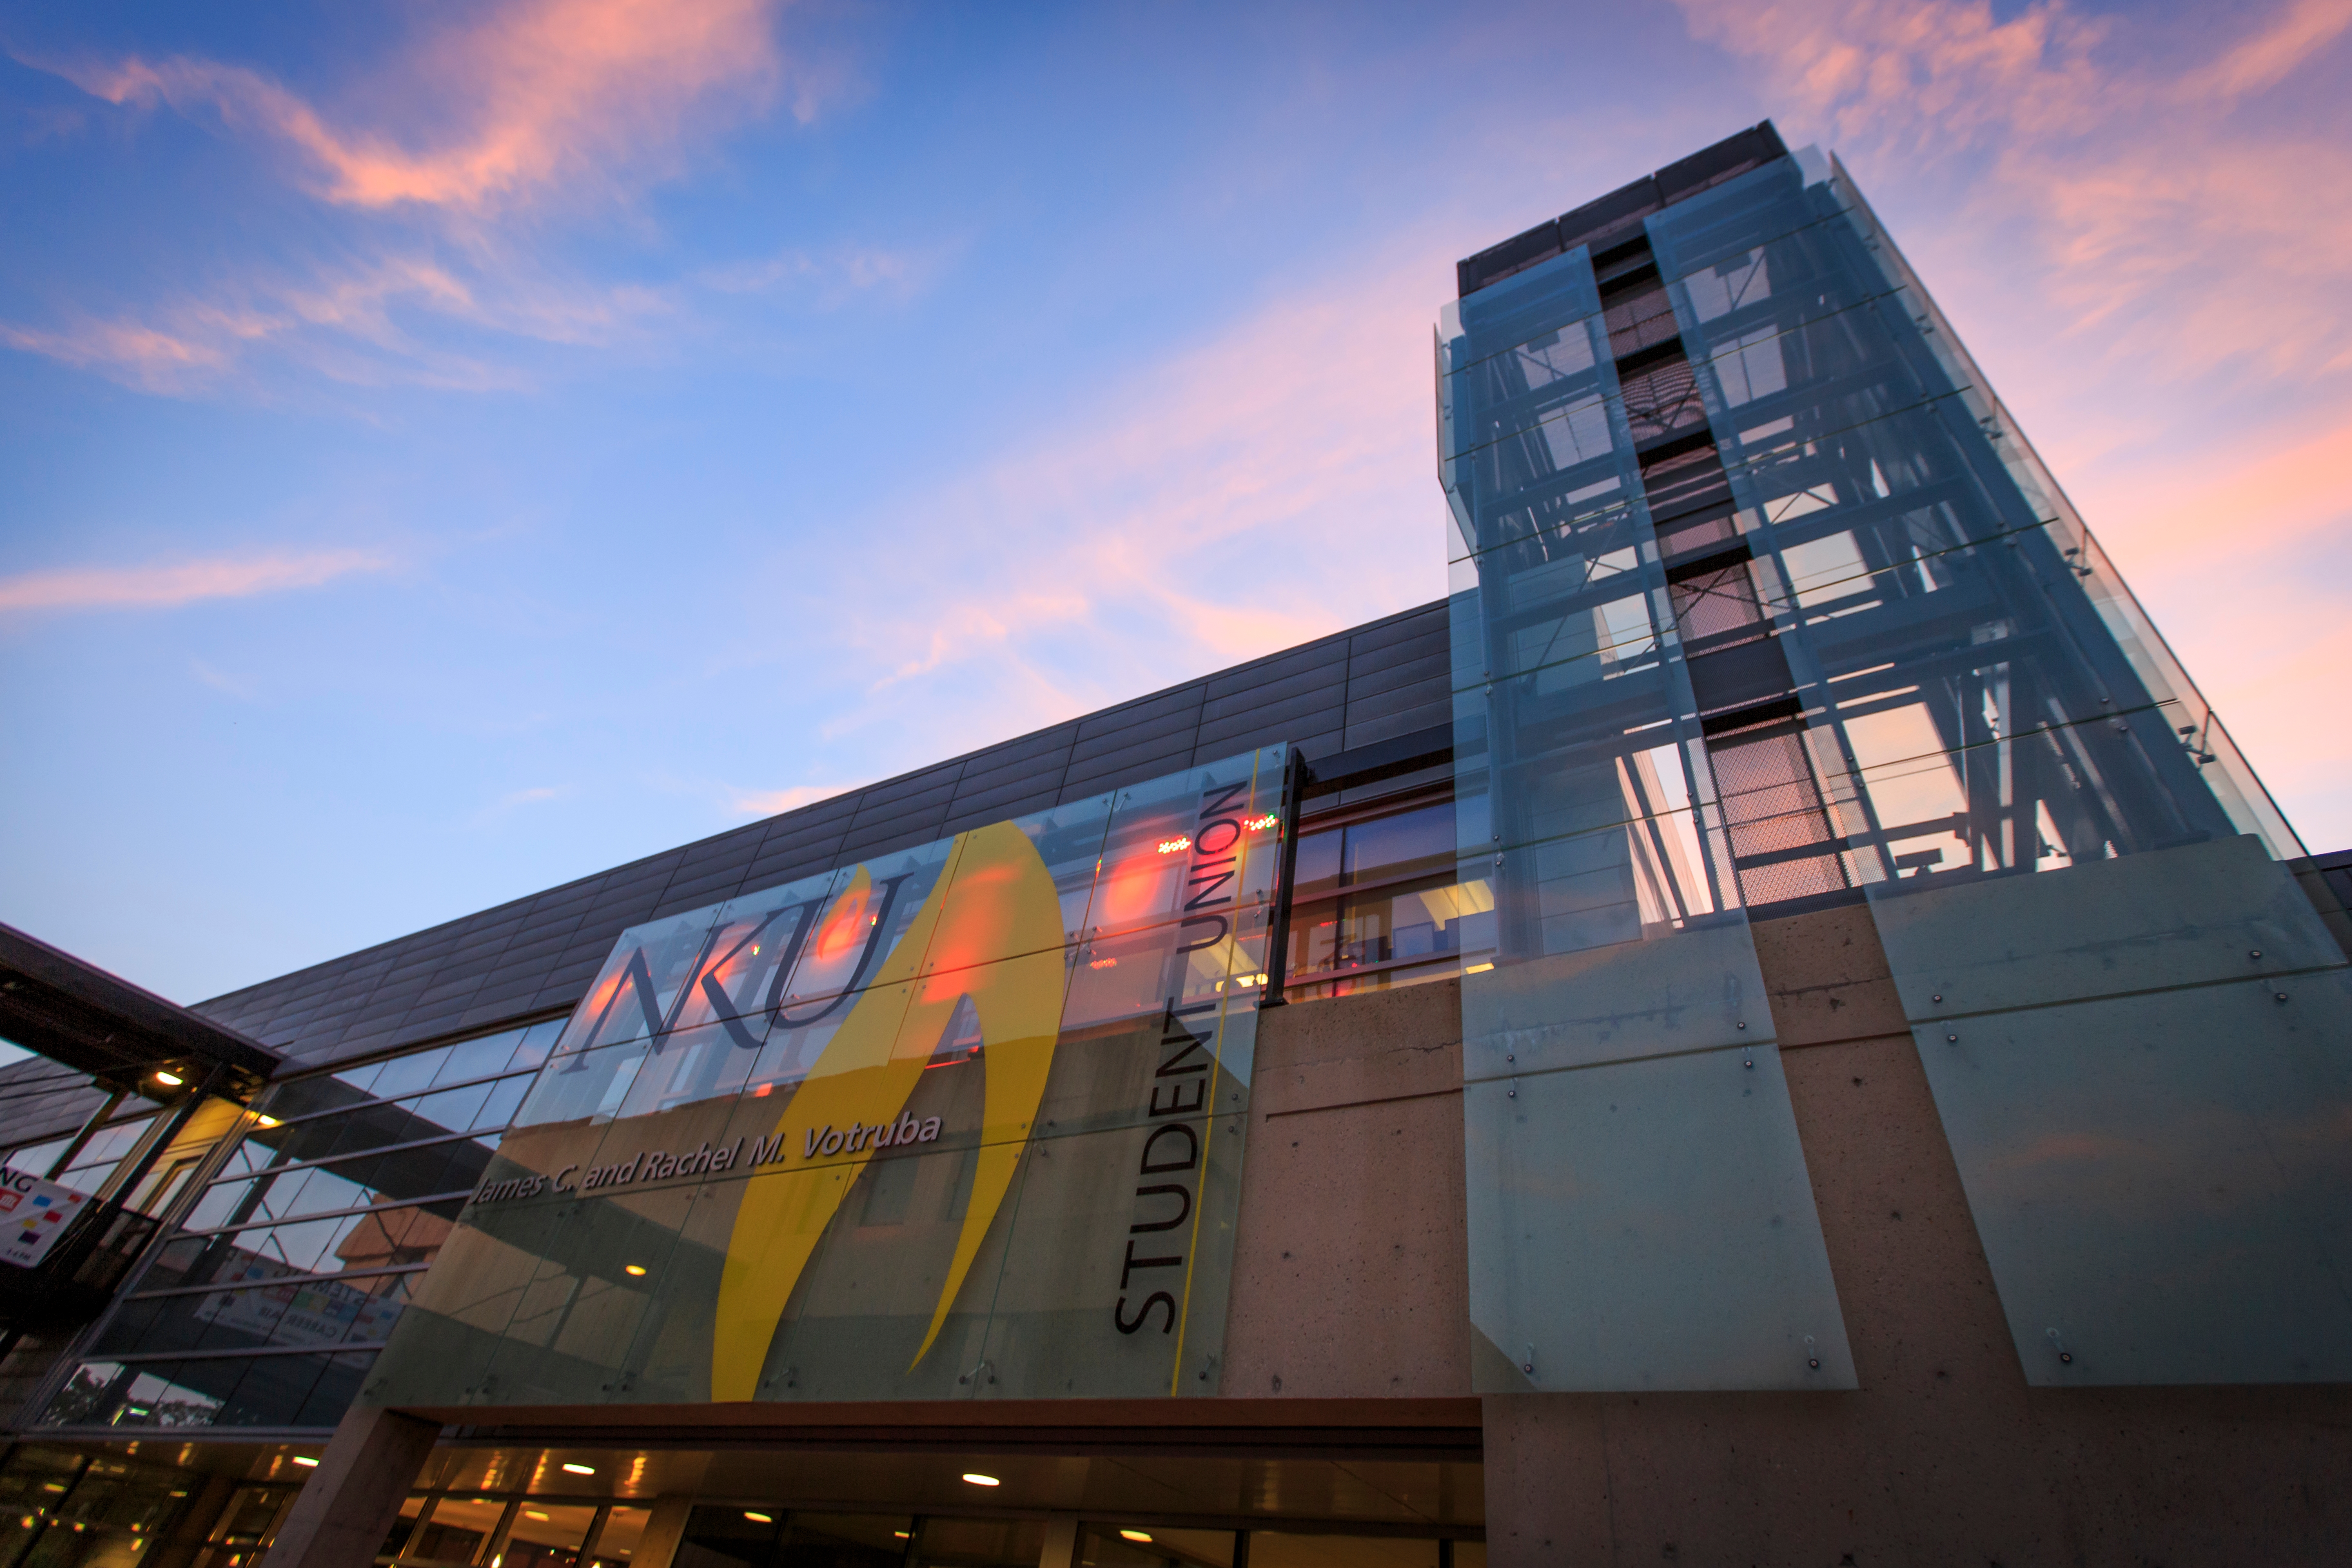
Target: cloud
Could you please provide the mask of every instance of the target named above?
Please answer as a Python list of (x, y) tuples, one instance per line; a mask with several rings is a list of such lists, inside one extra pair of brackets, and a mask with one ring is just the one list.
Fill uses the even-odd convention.
[(858, 786), (843, 784), (793, 786), (770, 791), (743, 791), (735, 793), (730, 803), (730, 810), (745, 816), (761, 817), (778, 815), (836, 796)]
[(201, 660), (191, 660), (190, 667), (192, 672), (201, 683), (247, 703), (258, 701), (258, 693), (249, 682), (231, 677)]
[[(683, 8), (661, 0), (532, 0), (469, 13), (467, 25), (437, 35), (401, 65), (388, 93), (394, 125), (341, 123), (291, 89), (247, 67), (187, 57), (54, 68), (96, 97), (116, 104), (166, 104), (184, 113), (208, 109), (231, 128), (253, 132), (291, 149), (302, 159), (316, 195), (331, 203), (372, 209), (413, 205), (474, 214), (557, 192), (610, 188), (629, 170), (674, 165), (681, 142), (693, 125), (766, 106), (788, 77), (772, 29), (773, 0), (710, 0)], [(804, 88), (793, 108), (803, 120), (815, 113), (816, 99)]]
[(803, 610), (846, 698), (818, 731), (823, 741), (862, 730), (887, 735), (879, 766), (909, 765), (1044, 726), (1444, 595), (1443, 513), (1431, 446), (1430, 319), (1451, 275), (1450, 224), (1434, 220), (1388, 247), (1280, 289), (1208, 335), (1086, 388), (1069, 406), (1040, 415), (1033, 434), (1002, 458), (886, 499), (843, 530), (837, 560), (780, 564), (779, 574), (831, 585)]
[(164, 565), (67, 569), (30, 573), (0, 579), (0, 613), (174, 607), (205, 599), (244, 597), (320, 586), (345, 575), (384, 570), (392, 564), (388, 556), (357, 549), (203, 560)]
[[(1760, 64), (1786, 129), (1832, 141), (1858, 170), (1916, 185), (1951, 181), (1954, 228), (1973, 231), (1978, 265), (2034, 282), (2070, 345), (2175, 383), (2228, 363), (2255, 374), (2312, 375), (2352, 367), (2352, 304), (2336, 260), (2352, 242), (2352, 146), (2335, 100), (2341, 72), (2307, 68), (2352, 26), (2352, 0), (2296, 0), (2281, 7), (2203, 70), (2182, 72), (2151, 28), (2117, 16), (2093, 18), (2050, 0), (2000, 20), (1984, 0), (1680, 0), (1694, 34)], [(2263, 99), (2300, 72), (2302, 100)]]
[[(305, 225), (307, 246), (226, 262), (173, 295), (110, 309), (83, 305), (51, 321), (0, 321), (0, 342), (152, 392), (185, 395), (218, 388), (260, 355), (352, 385), (396, 384), (471, 391), (525, 389), (533, 378), (514, 363), (518, 344), (587, 346), (657, 342), (650, 324), (676, 318), (684, 287), (585, 280), (554, 263), (547, 211), (616, 207), (651, 182), (677, 174), (714, 133), (783, 102), (804, 121), (836, 90), (837, 71), (786, 57), (774, 30), (781, 0), (717, 0), (681, 8), (654, 0), (515, 0), (475, 8), (328, 95), (303, 93), (247, 65), (194, 57), (32, 63), (72, 82), (101, 102), (200, 116), (291, 160), (295, 185), (343, 215), (327, 225)], [(808, 262), (827, 289), (912, 291), (925, 281), (931, 263), (889, 251), (848, 251)]]
[(2352, 790), (2343, 785), (2346, 744), (2311, 716), (2335, 710), (2343, 639), (2328, 629), (2352, 622), (2352, 577), (2336, 559), (2351, 517), (2341, 478), (2352, 451), (2352, 291), (2344, 287), (2341, 258), (2352, 247), (2352, 101), (2342, 91), (2352, 0), (2289, 0), (2252, 13), (2193, 10), (2173, 23), (2128, 11), (2095, 16), (2056, 0), (1999, 15), (1979, 0), (1679, 0), (1693, 33), (1747, 61), (1790, 139), (1831, 142), (1869, 190), (1927, 279), (2299, 829), (2321, 846), (2352, 842)]

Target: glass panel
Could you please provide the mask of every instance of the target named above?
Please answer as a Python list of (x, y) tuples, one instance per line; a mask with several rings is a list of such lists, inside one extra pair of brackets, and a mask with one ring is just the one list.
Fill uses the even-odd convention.
[(1236, 1535), (1231, 1531), (1130, 1527), (1108, 1529), (1090, 1528), (1080, 1538), (1077, 1561), (1081, 1568), (1160, 1568), (1166, 1563), (1200, 1564), (1207, 1568), (1230, 1568), (1235, 1558)]
[[(100, 1353), (133, 1353), (295, 1345), (382, 1342), (405, 1306), (413, 1276), (398, 1275), (283, 1282), (201, 1295), (188, 1295), (134, 1301), (107, 1325), (90, 1348)], [(234, 1277), (240, 1279), (271, 1279), (270, 1266), (253, 1262)]]
[(913, 1522), (907, 1515), (811, 1513), (795, 1510), (790, 1517), (775, 1560), (778, 1568), (899, 1568), (906, 1560)]
[(1472, 1251), (1473, 1378), (1481, 1388), (1524, 1391), (1857, 1387), (1777, 1050), (1762, 1045), (1535, 1072), (1465, 1086), (1470, 1235), (1502, 1243)]
[(1433, 1540), (1254, 1531), (1250, 1532), (1249, 1563), (1252, 1568), (1437, 1568), (1440, 1543)]
[(2030, 1381), (2039, 1384), (2321, 1381), (2343, 1376), (2342, 1250), (2352, 1199), (2304, 1126), (2346, 1102), (2342, 954), (2277, 858), (2300, 852), (2291, 831), (1843, 172), (1811, 186), (1782, 164), (1738, 179), (1649, 220), (1719, 428), (1747, 568), (1796, 694), (1778, 731), (1748, 732), (1736, 754), (1759, 776), (1778, 771), (1779, 805), (1758, 818), (1769, 853), (1741, 844), (1727, 735), (1713, 742), (1744, 889), (1760, 902), (1767, 860), (1866, 890)]
[(930, 1518), (923, 1520), (915, 1550), (905, 1559), (909, 1568), (1033, 1568), (1042, 1561), (1045, 1526), (1042, 1520), (962, 1520)]
[(463, 1564), (474, 1563), (499, 1523), (508, 1506), (502, 1500), (449, 1497), (436, 1500), (420, 1537), (413, 1542), (405, 1560)]
[(525, 1500), (514, 1517), (500, 1558), (499, 1568), (572, 1568), (598, 1510), (593, 1506), (564, 1504), (541, 1500)]
[(751, 1510), (724, 1506), (701, 1506), (692, 1510), (674, 1561), (675, 1568), (768, 1568), (773, 1558), (782, 1510)]
[(604, 1528), (599, 1534), (592, 1557), (592, 1564), (607, 1568), (629, 1563), (649, 1521), (650, 1510), (644, 1508), (615, 1504), (609, 1510)]
[[(76, 1154), (69, 1166), (56, 1178), (58, 1184), (89, 1194), (103, 1186), (121, 1160), (133, 1149), (153, 1121), (151, 1115), (102, 1127)], [(49, 1167), (72, 1141), (69, 1136), (16, 1149), (5, 1161), (8, 1168), (45, 1177)]]
[[(701, 1021), (551, 1057), (393, 1344), (384, 1396), (410, 1402), (486, 1397), (525, 1403), (973, 1396), (1098, 1385), (1125, 1392), (1214, 1393), (1258, 991), (1264, 978), (1290, 757), (1278, 746), (872, 862), (832, 877), (766, 1013), (723, 1015), (753, 993), (730, 965), (751, 947), (729, 932), (761, 930), (757, 902), (723, 905), (698, 927), (728, 941), (679, 993), (702, 997)], [(1166, 1300), (1121, 1281), (1171, 1266), (1125, 1261), (1135, 1213), (1152, 1203), (1182, 1206), (1189, 1229), (1149, 1258), (1181, 1255)], [(624, 975), (645, 938), (621, 940)], [(1426, 850), (1423, 823), (1397, 853)]]
[[(1460, 302), (1439, 329), (1441, 469), (1454, 530), (1452, 614), (1458, 899), (1448, 938), (1462, 956), (1466, 1132), (1470, 1142), (1473, 1384), (1478, 1390), (1852, 1386), (1853, 1374), (1738, 880), (1733, 786), (1711, 759), (1701, 697), (1702, 654), (1759, 639), (1693, 616), (1715, 601), (1668, 577), (1652, 501), (1667, 508), (1684, 550), (1682, 470), (1643, 462), (1636, 447), (1702, 427), (1701, 395), (1720, 386), (1677, 360), (1656, 361), (1621, 390), (1588, 255), (1580, 248)], [(1528, 426), (1521, 410), (1555, 394), (1508, 352), (1540, 300), (1547, 327), (1579, 323), (1594, 348), (1591, 378), (1592, 412)], [(1646, 1223), (1658, 1180), (1732, 1228)], [(1636, 1121), (1613, 1108), (1639, 1103), (1643, 1141), (1619, 1159), (1592, 1158)], [(1792, 1312), (1824, 1350), (1788, 1369)], [(1758, 1268), (1726, 1269), (1717, 1250), (1738, 1234)]]

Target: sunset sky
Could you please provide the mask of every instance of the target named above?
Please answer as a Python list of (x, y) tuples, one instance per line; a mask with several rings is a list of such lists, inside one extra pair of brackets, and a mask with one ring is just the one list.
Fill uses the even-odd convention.
[(891, 5), (589, 0), (378, 5), (14, 5), (0, 23), (0, 919), (189, 1002), (1415, 604), (1444, 592), (1429, 336), (1457, 258), (1762, 118), (1841, 155), (2313, 850), (2352, 847), (2352, 0), (2146, 8), (1906, 0), (1686, 0), (1679, 5)]

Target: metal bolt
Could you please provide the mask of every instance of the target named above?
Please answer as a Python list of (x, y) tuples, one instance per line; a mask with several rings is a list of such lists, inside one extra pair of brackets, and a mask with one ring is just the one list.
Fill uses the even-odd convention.
[(1517, 1091), (1515, 1086), (1507, 1091), (1507, 1098), (1510, 1098), (1515, 1099)]
[(2261, 949), (2250, 950), (2249, 958), (2258, 960), (2263, 956)]
[(1744, 1030), (1748, 1026), (1743, 1022), (1739, 1022), (1735, 1026), (1738, 1029)]
[(1947, 1037), (1948, 1043), (1957, 1043), (1958, 1037), (1957, 1033), (1948, 1033)]
[(1934, 1002), (1940, 1003), (1943, 999), (1942, 994), (1934, 994), (1931, 998)]
[(2289, 994), (2284, 992), (2274, 993), (2274, 1001), (2280, 1004), (2285, 1004), (2289, 999)]

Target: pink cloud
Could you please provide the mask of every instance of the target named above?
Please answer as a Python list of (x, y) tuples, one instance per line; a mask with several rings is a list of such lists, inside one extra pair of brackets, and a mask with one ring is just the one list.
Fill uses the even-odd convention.
[[(294, 149), (311, 168), (318, 194), (331, 202), (376, 209), (412, 204), (473, 214), (553, 190), (612, 184), (627, 167), (670, 162), (691, 125), (769, 101), (787, 75), (771, 27), (774, 0), (715, 0), (683, 7), (655, 0), (531, 0), (476, 14), (468, 25), (439, 35), (398, 66), (382, 98), (396, 106), (392, 127), (341, 123), (286, 87), (248, 68), (190, 57), (59, 69), (94, 96), (117, 104), (163, 102), (184, 112), (205, 107), (233, 127), (253, 131)], [(814, 99), (804, 87), (794, 106), (804, 119), (814, 112)]]
[(825, 730), (826, 740), (862, 727), (899, 727), (907, 763), (994, 742), (1443, 595), (1443, 509), (1431, 443), (1430, 319), (1450, 277), (1452, 223), (1434, 220), (1385, 251), (1277, 294), (1187, 348), (1124, 373), (1041, 418), (1034, 437), (993, 462), (887, 500), (849, 530), (858, 539), (897, 542), (853, 552), (827, 602), (814, 606), (843, 666), (880, 672), (857, 684), (865, 699)]
[(2352, 514), (2341, 476), (2352, 453), (2352, 301), (2340, 260), (2352, 247), (2352, 112), (2341, 89), (2352, 0), (2298, 0), (2169, 22), (2044, 0), (2000, 19), (1980, 0), (1679, 0), (1694, 34), (1746, 60), (1790, 139), (1827, 141), (1853, 166), (1952, 318), (2301, 833), (2325, 848), (2352, 842), (2347, 744), (2314, 716), (2334, 712), (2352, 584), (2312, 565), (2339, 550)]
[(357, 550), (337, 550), (299, 554), (206, 559), (164, 565), (61, 569), (0, 578), (0, 612), (64, 611), (116, 608), (166, 608), (211, 598), (230, 598), (316, 587), (345, 575), (385, 570), (392, 563), (384, 554)]

